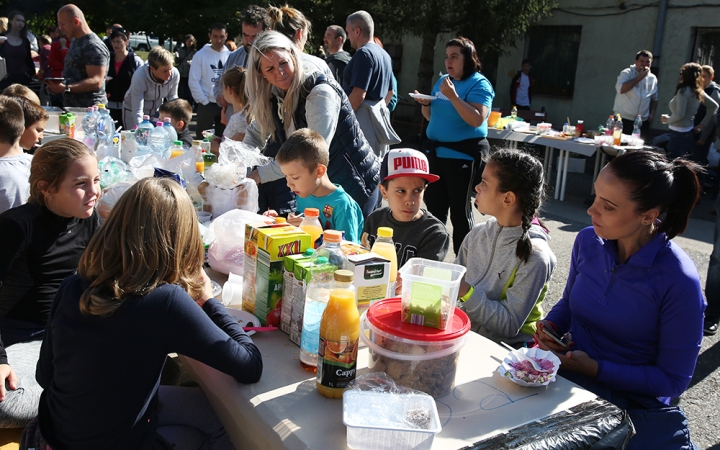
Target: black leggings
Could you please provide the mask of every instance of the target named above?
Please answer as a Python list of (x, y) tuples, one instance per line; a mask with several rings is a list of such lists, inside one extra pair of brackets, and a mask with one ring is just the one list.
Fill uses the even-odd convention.
[(438, 158), (432, 149), (428, 155), (430, 172), (439, 176), (439, 180), (428, 185), (424, 199), (429, 212), (445, 224), (448, 217), (448, 209), (453, 228), (453, 247), (456, 254), (457, 254), (465, 237), (474, 225), (472, 205), (472, 198), (474, 198), (474, 188), (479, 182), (483, 163), (479, 160), (468, 160), (444, 158)]

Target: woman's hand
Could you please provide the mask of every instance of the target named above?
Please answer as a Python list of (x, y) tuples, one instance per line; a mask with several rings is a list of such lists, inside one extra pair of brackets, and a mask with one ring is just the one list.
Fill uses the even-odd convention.
[(598, 367), (598, 362), (588, 356), (586, 352), (577, 350), (573, 351), (567, 351), (566, 353), (556, 352), (552, 352), (557, 355), (561, 362), (561, 367), (564, 369), (583, 374), (593, 378), (597, 377)]
[(454, 85), (454, 84), (448, 75), (441, 82), (439, 87), (441, 93), (447, 97), (451, 101), (458, 98)]
[(551, 351), (557, 354), (567, 352), (570, 347), (574, 346), (570, 332), (562, 340), (568, 345), (564, 347), (556, 342), (552, 338), (542, 331), (545, 327), (551, 330), (557, 335), (557, 330), (555, 325), (552, 321), (544, 320), (537, 321), (537, 330), (533, 337), (534, 341), (539, 345), (541, 349)]
[(14, 371), (9, 364), (0, 364), (0, 401), (5, 400), (6, 396), (6, 380), (11, 390), (17, 390), (17, 385), (18, 379)]
[[(197, 304), (202, 307), (206, 301), (213, 297), (212, 292), (212, 284), (210, 279), (204, 269), (200, 269), (200, 277), (199, 281), (202, 283), (201, 290), (198, 298), (194, 298)], [(193, 296), (192, 292), (190, 295)]]
[[(423, 99), (415, 97), (414, 100), (424, 106), (429, 106), (431, 102), (431, 100), (427, 99)], [(414, 90), (414, 94), (421, 94), (416, 90)]]

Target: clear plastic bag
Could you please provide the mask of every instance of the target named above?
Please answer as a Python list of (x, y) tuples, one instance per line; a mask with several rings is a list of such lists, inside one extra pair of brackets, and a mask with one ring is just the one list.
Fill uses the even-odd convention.
[(234, 209), (216, 218), (211, 224), (204, 238), (204, 243), (209, 244), (208, 255), (208, 262), (213, 269), (226, 274), (230, 272), (241, 275), (244, 271), (244, 257), (245, 225), (249, 223), (266, 222), (270, 223), (274, 219), (247, 211)]
[(439, 431), (440, 425), (435, 400), (428, 394), (399, 385), (384, 372), (376, 372), (357, 376), (355, 380), (349, 384), (343, 395), (345, 401), (355, 400), (345, 408), (346, 418), (358, 426), (379, 426), (389, 428), (397, 428)]
[(128, 180), (136, 181), (136, 178), (128, 165), (120, 159), (109, 156), (102, 159), (98, 162), (98, 167), (100, 178), (100, 184), (103, 189), (111, 186), (117, 183)]
[(135, 182), (134, 180), (132, 181), (125, 181), (117, 183), (104, 189), (101, 197), (97, 203), (97, 210), (102, 219), (106, 220), (112, 209), (121, 197)]
[(241, 142), (230, 139), (226, 139), (220, 144), (218, 162), (220, 164), (237, 163), (242, 165), (246, 168), (250, 168), (261, 165), (267, 165), (272, 159), (261, 154), (259, 150)]

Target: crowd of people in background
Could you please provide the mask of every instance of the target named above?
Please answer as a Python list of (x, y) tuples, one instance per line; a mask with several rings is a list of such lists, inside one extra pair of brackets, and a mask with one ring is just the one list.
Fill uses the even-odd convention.
[[(683, 232), (702, 190), (699, 164), (713, 139), (720, 92), (711, 67), (685, 63), (664, 123), (670, 125), (666, 157), (656, 152), (636, 152), (614, 158), (601, 172), (595, 184), (597, 195), (588, 211), (593, 225), (579, 232), (571, 255), (570, 272), (561, 301), (548, 313), (541, 306), (558, 259), (550, 248), (548, 232), (539, 216), (547, 177), (539, 160), (524, 151), (489, 148), (487, 121), (495, 96), (472, 41), (460, 36), (445, 42), (444, 71), (427, 96), (416, 97), (428, 126), (420, 150), (389, 148), (401, 142), (389, 119), (399, 91), (390, 56), (376, 35), (372, 15), (356, 10), (340, 25), (328, 25), (323, 35), (324, 59), (306, 52), (312, 24), (302, 12), (289, 6), (263, 8), (253, 5), (240, 12), (241, 32), (237, 43), (228, 37), (226, 23), (210, 23), (206, 44), (189, 33), (174, 52), (156, 45), (143, 61), (129, 46), (130, 33), (118, 23), (107, 28), (105, 42), (91, 29), (79, 7), (65, 4), (57, 13), (58, 28), (38, 38), (29, 33), (23, 13), (10, 12), (0, 48), (8, 69), (0, 87), (0, 289), (0, 427), (24, 426), (37, 420), (34, 438), (56, 448), (158, 448), (205, 441), (213, 448), (231, 448), (230, 440), (200, 391), (157, 385), (167, 353), (177, 352), (194, 357), (248, 384), (259, 380), (263, 369), (261, 355), (250, 339), (213, 296), (203, 268), (202, 244), (191, 200), (175, 181), (148, 178), (137, 182), (120, 200), (102, 226), (95, 205), (100, 196), (97, 155), (80, 142), (63, 138), (42, 146), (30, 157), (48, 118), (39, 97), (26, 88), (36, 76), (43, 79), (43, 103), (82, 107), (105, 103), (117, 124), (131, 130), (145, 115), (168, 119), (186, 145), (193, 139), (188, 127), (196, 110), (196, 139), (211, 128), (218, 143), (224, 139), (240, 141), (274, 159), (247, 174), (258, 184), (260, 211), (299, 223), (297, 212), (308, 206), (324, 211), (323, 226), (344, 231), (348, 239), (372, 246), (378, 227), (391, 226), (400, 263), (414, 256), (443, 261), (452, 245), (456, 263), (468, 268), (457, 300), (472, 322), (472, 330), (494, 341), (535, 346), (555, 352), (562, 362), (560, 374), (629, 411), (638, 432), (628, 448), (663, 448), (651, 443), (658, 426), (687, 431), (687, 423), (644, 420), (643, 410), (663, 414), (671, 398), (679, 396), (689, 385), (704, 333), (716, 333), (720, 314), (717, 300), (707, 315), (696, 267), (672, 238)], [(639, 115), (645, 134), (657, 110), (657, 78), (651, 73), (652, 53), (643, 50), (617, 78), (614, 108), (628, 128)], [(531, 108), (532, 64), (526, 59), (511, 85), (511, 96), (520, 108)], [(476, 227), (472, 207), (492, 218)], [(564, 337), (554, 341), (543, 329)], [(707, 280), (717, 290), (717, 275)], [(180, 418), (177, 410), (194, 412)]]

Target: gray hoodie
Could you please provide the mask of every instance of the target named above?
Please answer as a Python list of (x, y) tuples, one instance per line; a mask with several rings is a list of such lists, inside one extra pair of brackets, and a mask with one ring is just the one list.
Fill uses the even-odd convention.
[(178, 88), (180, 75), (177, 69), (173, 67), (171, 77), (166, 82), (160, 82), (151, 75), (149, 63), (145, 63), (144, 65), (137, 69), (133, 75), (130, 87), (126, 93), (123, 105), (123, 110), (124, 114), (123, 118), (125, 128), (129, 130), (140, 123), (143, 115), (148, 115), (154, 117), (162, 104), (166, 101), (170, 101), (178, 98)]
[[(541, 227), (533, 224), (529, 231), (533, 248), (533, 252), (526, 263), (521, 263), (515, 254), (517, 242), (522, 234), (522, 227), (501, 227), (493, 216), (486, 222), (473, 228), (464, 240), (454, 263), (466, 266), (465, 281), (474, 287), (473, 295), (460, 306), (470, 317), (472, 330), (496, 342), (517, 343), (528, 341), (532, 337), (520, 331), (542, 292), (544, 286), (550, 279), (556, 264), (556, 257), (548, 245), (549, 237)], [(513, 285), (507, 291), (505, 300), (500, 301), (500, 297), (513, 271), (517, 266), (517, 270)]]

